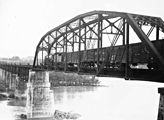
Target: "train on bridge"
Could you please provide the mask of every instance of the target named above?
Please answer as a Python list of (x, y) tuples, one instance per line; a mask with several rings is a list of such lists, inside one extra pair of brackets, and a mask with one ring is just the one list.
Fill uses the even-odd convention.
[[(100, 54), (99, 60), (99, 64), (105, 64), (104, 67), (107, 68), (112, 68), (123, 69), (125, 68), (126, 60), (126, 45), (118, 45), (120, 46), (106, 47), (99, 49), (99, 56)], [(134, 44), (129, 44), (129, 67), (137, 67), (143, 65), (145, 69), (159, 69), (153, 57), (154, 56), (151, 56), (149, 51), (148, 51), (143, 43), (132, 43)], [(48, 57), (45, 57), (44, 64), (44, 66), (49, 66), (49, 68), (53, 68), (53, 66), (56, 66), (58, 70), (63, 69), (64, 69), (66, 58), (67, 60), (67, 64), (68, 68), (77, 68), (78, 62), (79, 51), (75, 51), (75, 52), (62, 53), (58, 53)], [(93, 68), (97, 67), (97, 49), (91, 49), (87, 50), (84, 50), (80, 51), (81, 64), (81, 68)], [(164, 52), (163, 54), (164, 48), (164, 40), (155, 40), (157, 41), (152, 41), (152, 42), (156, 47), (161, 55), (164, 56)]]
[[(158, 17), (127, 13), (106, 11), (92, 11), (77, 16), (50, 30), (45, 34), (41, 38), (36, 48), (33, 65), (33, 68), (48, 70), (62, 71), (67, 72), (75, 72), (79, 74), (90, 74), (98, 76), (119, 77), (127, 79), (137, 79), (148, 80), (161, 81), (164, 75), (164, 46), (163, 34), (164, 32), (164, 23), (162, 19)], [(130, 37), (130, 34), (134, 32), (141, 42), (139, 43), (134, 43), (136, 39)]]

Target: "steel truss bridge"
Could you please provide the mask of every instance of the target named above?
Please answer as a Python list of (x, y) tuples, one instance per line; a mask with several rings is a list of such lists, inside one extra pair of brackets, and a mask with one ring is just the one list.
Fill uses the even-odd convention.
[(126, 13), (121, 12), (101, 11), (92, 11), (77, 16), (54, 28), (46, 33), (40, 40), (36, 48), (33, 66), (28, 68), (45, 70), (49, 70), (69, 72), (75, 72), (79, 74), (90, 74), (98, 76), (118, 77), (128, 79), (146, 80), (148, 81), (163, 82), (162, 79), (164, 76), (164, 39), (163, 41), (164, 33), (164, 22), (160, 17), (156, 17), (136, 14)]
[[(163, 39), (159, 37), (164, 33), (164, 23), (162, 19), (158, 17), (147, 16), (135, 14), (119, 12), (103, 11), (92, 11), (77, 16), (49, 31), (42, 37), (37, 46), (34, 59), (33, 68), (39, 68), (59, 71), (72, 72), (76, 72), (80, 74), (93, 74), (99, 76), (105, 76), (122, 77), (126, 79), (139, 79), (161, 81), (164, 74), (164, 56), (163, 52), (164, 48)], [(139, 43), (134, 43), (134, 37), (131, 38), (132, 31), (139, 41)], [(140, 65), (146, 65), (148, 69), (144, 69), (136, 68)]]

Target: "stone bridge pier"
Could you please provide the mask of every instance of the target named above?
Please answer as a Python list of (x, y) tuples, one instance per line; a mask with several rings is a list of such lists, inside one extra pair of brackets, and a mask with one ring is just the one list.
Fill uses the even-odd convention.
[(53, 116), (54, 111), (53, 110), (53, 102), (54, 104), (53, 93), (51, 89), (50, 91), (49, 73), (48, 71), (29, 71), (29, 79), (27, 85), (27, 101), (26, 105), (27, 109), (27, 118), (52, 118)]

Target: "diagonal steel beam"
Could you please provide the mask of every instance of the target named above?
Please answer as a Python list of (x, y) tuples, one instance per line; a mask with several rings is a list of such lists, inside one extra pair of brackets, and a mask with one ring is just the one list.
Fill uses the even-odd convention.
[(156, 61), (156, 63), (157, 63), (159, 67), (162, 71), (164, 74), (164, 60), (163, 58), (155, 47), (151, 42), (144, 32), (143, 31), (138, 25), (135, 21), (133, 17), (129, 14), (127, 14), (127, 18), (128, 22), (136, 33), (142, 42), (145, 43), (146, 48), (149, 50), (151, 55), (153, 56)]

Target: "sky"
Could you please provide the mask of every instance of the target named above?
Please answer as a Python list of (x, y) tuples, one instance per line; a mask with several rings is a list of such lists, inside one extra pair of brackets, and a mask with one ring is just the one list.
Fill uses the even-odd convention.
[(147, 15), (161, 17), (164, 21), (164, 12), (163, 10), (164, 0), (0, 0), (0, 57), (8, 57), (17, 56), (21, 57), (34, 56), (35, 54), (36, 47), (42, 36), (48, 31), (52, 29), (66, 21), (80, 14), (91, 11), (96, 10), (115, 11), (133, 13)]
[(0, 0), (0, 57), (8, 57), (17, 56), (21, 57), (34, 56), (37, 45), (43, 35), (48, 31), (52, 29), (70, 19), (80, 14), (91, 11), (96, 10), (116, 11), (133, 13), (147, 15), (160, 17), (164, 19), (164, 14), (163, 10), (164, 0)]

